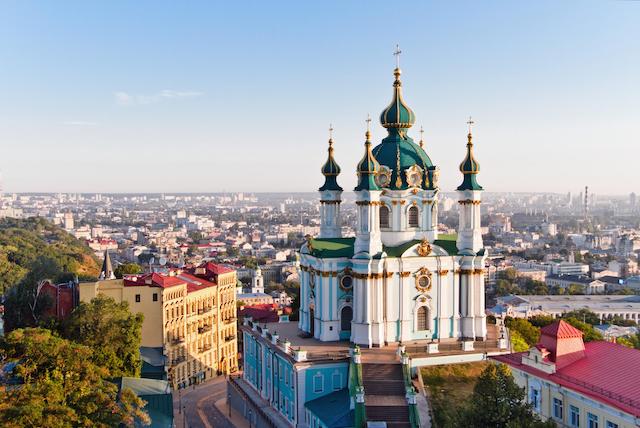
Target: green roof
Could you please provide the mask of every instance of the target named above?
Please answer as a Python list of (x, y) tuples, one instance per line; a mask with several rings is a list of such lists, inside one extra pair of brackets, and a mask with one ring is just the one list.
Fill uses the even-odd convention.
[[(351, 258), (354, 254), (354, 250), (355, 238), (313, 238), (311, 244), (313, 249), (311, 253), (314, 257), (323, 258)], [(442, 248), (450, 255), (458, 255), (458, 250), (456, 244), (457, 234), (443, 234), (432, 243)], [(411, 247), (421, 242), (421, 240), (412, 240), (395, 247), (384, 246), (383, 250), (389, 257), (394, 258), (399, 257)]]
[(120, 390), (127, 388), (131, 389), (136, 395), (146, 402), (144, 409), (149, 415), (151, 419), (151, 428), (171, 428), (174, 426), (173, 421), (173, 403), (172, 394), (168, 382), (163, 380), (125, 377), (115, 379), (115, 382)]
[(311, 240), (312, 251), (311, 254), (316, 257), (323, 258), (340, 258), (344, 257), (349, 258), (353, 257), (354, 253), (354, 248), (355, 238), (351, 237), (352, 238), (315, 238)]
[(462, 184), (456, 190), (484, 190), (477, 181), (476, 176), (480, 171), (480, 166), (479, 164), (473, 155), (473, 150), (472, 135), (470, 132), (468, 135), (467, 152), (464, 160), (460, 165), (460, 170), (464, 176)]
[(305, 407), (312, 413), (322, 421), (323, 425), (333, 428), (350, 428), (354, 426), (354, 417), (353, 413), (350, 409), (350, 403), (349, 390), (345, 388), (305, 403)]
[(458, 249), (456, 244), (457, 240), (457, 234), (443, 234), (439, 235), (438, 239), (434, 240), (433, 244), (442, 248), (450, 255), (458, 255)]
[(319, 188), (319, 191), (330, 190), (337, 190), (339, 191), (344, 190), (337, 184), (337, 177), (340, 173), (340, 168), (333, 156), (333, 141), (331, 138), (329, 141), (328, 157), (326, 162), (321, 169), (322, 174), (325, 176), (325, 182), (323, 186)]

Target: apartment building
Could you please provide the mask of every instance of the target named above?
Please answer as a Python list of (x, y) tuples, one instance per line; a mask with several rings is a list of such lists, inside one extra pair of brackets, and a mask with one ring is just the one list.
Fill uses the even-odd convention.
[(233, 270), (210, 263), (186, 270), (175, 270), (166, 274), (154, 273), (128, 276), (122, 279), (100, 281), (80, 284), (80, 301), (88, 301), (100, 294), (110, 296), (119, 302), (128, 301), (131, 312), (144, 314), (142, 330), (142, 346), (161, 348), (165, 357), (167, 370), (172, 387), (177, 388), (184, 387), (218, 374), (237, 371), (237, 331), (235, 309), (235, 292), (236, 276)]

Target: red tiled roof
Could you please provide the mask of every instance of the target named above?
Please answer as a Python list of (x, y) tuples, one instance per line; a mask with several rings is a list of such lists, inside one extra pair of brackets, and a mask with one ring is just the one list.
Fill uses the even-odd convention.
[(170, 276), (157, 273), (149, 273), (147, 274), (126, 276), (123, 281), (124, 286), (151, 286), (165, 288), (182, 284), (185, 282), (178, 279), (174, 276)]
[(207, 271), (217, 275), (222, 274), (233, 272), (233, 270), (225, 266), (220, 264), (216, 264), (211, 262), (208, 262), (203, 266)]
[(178, 278), (184, 281), (187, 285), (187, 292), (189, 293), (201, 290), (205, 288), (217, 286), (215, 284), (190, 274), (184, 272), (177, 275), (177, 279)]
[(640, 417), (640, 369), (640, 350), (631, 349), (614, 343), (602, 341), (593, 341), (585, 344), (585, 356), (559, 369), (553, 374), (548, 374), (527, 365), (522, 365), (522, 353), (497, 356), (491, 358), (523, 371), (558, 384), (626, 412), (636, 417)]
[(540, 329), (541, 335), (546, 335), (555, 337), (559, 339), (571, 338), (575, 338), (579, 337), (582, 338), (583, 334), (580, 330), (574, 327), (570, 324), (562, 320), (560, 320)]

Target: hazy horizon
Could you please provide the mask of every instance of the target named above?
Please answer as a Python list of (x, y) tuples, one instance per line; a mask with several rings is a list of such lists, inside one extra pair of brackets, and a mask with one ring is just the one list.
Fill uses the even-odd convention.
[(343, 171), (338, 180), (347, 193), (355, 186), (355, 167), (363, 152), (365, 117), (370, 113), (375, 144), (386, 134), (376, 119), (391, 99), (394, 44), (401, 44), (404, 98), (418, 118), (409, 134), (417, 142), (423, 125), (426, 152), (441, 169), (440, 186), (443, 192), (452, 192), (462, 179), (457, 167), (464, 155), (468, 115), (475, 117), (475, 154), (482, 167), (478, 180), (489, 193), (580, 193), (587, 184), (591, 193), (614, 196), (640, 192), (640, 171), (637, 167), (640, 76), (640, 2), (546, 1), (533, 3), (495, 2), (420, 3), (399, 12), (400, 24), (390, 24), (389, 2), (343, 3), (194, 2), (187, 4), (156, 2), (16, 2), (0, 4), (0, 140), (3, 187), (7, 193), (213, 193), (242, 191), (255, 193), (314, 192), (322, 183), (320, 168), (326, 158), (329, 122), (334, 125), (335, 157)]

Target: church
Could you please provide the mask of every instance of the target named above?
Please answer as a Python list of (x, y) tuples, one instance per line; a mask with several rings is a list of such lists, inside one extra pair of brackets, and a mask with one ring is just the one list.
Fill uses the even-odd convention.
[(341, 197), (343, 190), (339, 183), (340, 168), (334, 156), (333, 137), (329, 139), (328, 158), (322, 168), (324, 183), (319, 189), (321, 222), (319, 236), (308, 237), (299, 254), (300, 298), (299, 330), (323, 342), (346, 340), (364, 347), (382, 347), (422, 340), (442, 342), (486, 340), (484, 266), (487, 255), (482, 242), (480, 209), (482, 188), (476, 178), (480, 168), (474, 154), (470, 119), (464, 160), (460, 163), (461, 183), (457, 188), (459, 208), (459, 223), (456, 235), (438, 234), (439, 169), (424, 150), (422, 138), (417, 144), (409, 135), (415, 120), (414, 113), (403, 100), (401, 71), (398, 65), (394, 71), (392, 102), (380, 114), (380, 123), (389, 134), (374, 146), (368, 125), (365, 136), (363, 157), (356, 167), (358, 181), (354, 191), (356, 196), (357, 224), (355, 237), (343, 237), (341, 230)]

